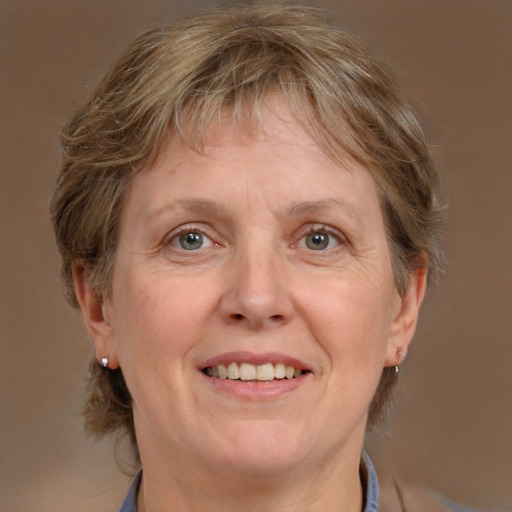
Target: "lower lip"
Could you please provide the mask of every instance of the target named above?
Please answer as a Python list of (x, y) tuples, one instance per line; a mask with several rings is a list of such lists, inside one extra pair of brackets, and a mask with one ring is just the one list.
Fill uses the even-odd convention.
[(243, 398), (251, 400), (264, 400), (278, 397), (297, 389), (306, 382), (311, 374), (307, 373), (295, 378), (278, 380), (255, 382), (245, 382), (240, 380), (236, 380), (213, 378), (206, 375), (202, 374), (209, 384), (217, 391)]

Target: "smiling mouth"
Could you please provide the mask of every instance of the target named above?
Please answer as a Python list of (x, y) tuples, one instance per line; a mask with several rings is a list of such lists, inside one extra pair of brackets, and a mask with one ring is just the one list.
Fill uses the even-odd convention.
[(292, 366), (281, 363), (274, 364), (269, 363), (258, 365), (247, 363), (242, 363), (232, 362), (227, 365), (219, 364), (220, 365), (206, 367), (201, 371), (211, 378), (222, 379), (237, 380), (245, 382), (268, 382), (276, 380), (293, 379), (311, 372), (308, 370), (298, 369)]

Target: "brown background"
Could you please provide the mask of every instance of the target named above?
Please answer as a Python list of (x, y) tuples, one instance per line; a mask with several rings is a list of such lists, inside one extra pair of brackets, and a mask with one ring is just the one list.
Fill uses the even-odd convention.
[[(380, 440), (400, 472), (466, 504), (491, 510), (512, 510), (512, 455), (511, 202), (511, 42), (512, 2), (508, 0), (326, 0), (318, 4), (336, 9), (344, 26), (359, 35), (377, 54), (398, 68), (405, 88), (430, 124), (434, 151), (452, 206), (447, 231), (448, 269), (440, 290), (426, 308), (417, 338), (401, 377), (405, 389), (390, 435)], [(91, 352), (79, 318), (60, 298), (57, 277), (58, 264), (47, 215), (47, 202), (58, 157), (57, 138), (59, 123), (79, 103), (128, 41), (147, 25), (180, 17), (194, 6), (212, 2), (108, 0), (0, 0), (0, 90), (1, 98), (0, 145), (1, 290), (0, 511), (9, 512), (116, 511), (129, 480), (115, 465), (111, 441), (94, 444), (83, 436), (79, 414), (84, 368)]]

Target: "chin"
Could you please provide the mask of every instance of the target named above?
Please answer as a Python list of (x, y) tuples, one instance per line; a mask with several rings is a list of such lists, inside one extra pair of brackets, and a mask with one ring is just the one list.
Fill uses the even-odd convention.
[(224, 436), (225, 453), (219, 457), (224, 460), (220, 463), (223, 467), (231, 468), (233, 472), (250, 477), (267, 477), (277, 474), (282, 474), (295, 469), (307, 458), (308, 448), (307, 440), (300, 430), (296, 428), (290, 428), (290, 424), (283, 422), (258, 420), (260, 421), (247, 421), (229, 430), (229, 435)]

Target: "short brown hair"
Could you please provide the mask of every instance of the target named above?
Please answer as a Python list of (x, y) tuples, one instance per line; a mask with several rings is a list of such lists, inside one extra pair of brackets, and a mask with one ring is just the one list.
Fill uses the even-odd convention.
[[(72, 274), (72, 264), (79, 261), (88, 272), (92, 285), (102, 297), (108, 297), (125, 190), (134, 173), (153, 162), (169, 133), (179, 136), (200, 152), (204, 131), (227, 107), (236, 119), (248, 118), (257, 124), (263, 103), (272, 95), (279, 94), (298, 120), (334, 160), (349, 154), (370, 171), (378, 187), (387, 231), (397, 291), (404, 293), (410, 272), (425, 266), (430, 287), (436, 282), (442, 266), (443, 248), (440, 228), (445, 212), (438, 177), (432, 162), (424, 131), (389, 67), (371, 58), (365, 48), (353, 37), (326, 21), (326, 12), (314, 8), (259, 3), (213, 9), (182, 23), (155, 27), (143, 32), (126, 51), (92, 94), (89, 101), (75, 112), (62, 131), (62, 162), (51, 204), (51, 215), (62, 260), (63, 291), (71, 304), (77, 306)], [(87, 428), (98, 435), (126, 429), (136, 446), (130, 395), (120, 369), (109, 370), (92, 361), (89, 396), (85, 411)], [(396, 381), (393, 368), (385, 368), (369, 414), (369, 424), (377, 423)]]

